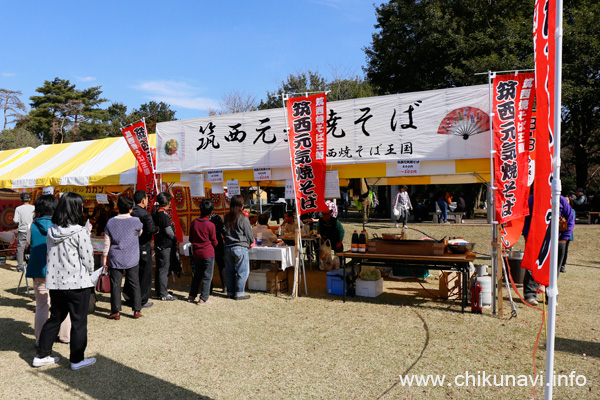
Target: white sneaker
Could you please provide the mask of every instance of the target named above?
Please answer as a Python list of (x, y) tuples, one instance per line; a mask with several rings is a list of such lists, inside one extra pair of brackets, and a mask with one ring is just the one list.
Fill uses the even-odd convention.
[(403, 229), (407, 229), (409, 227), (406, 225), (407, 224), (403, 225)]
[(80, 362), (78, 363), (71, 363), (71, 369), (74, 370), (78, 370), (92, 365), (95, 364), (96, 360), (94, 357), (89, 357), (91, 358), (86, 358)]
[(398, 228), (399, 228), (399, 224), (397, 223), (395, 223), (395, 227)]
[(34, 368), (35, 367), (38, 367), (50, 365), (57, 363), (59, 361), (59, 357), (54, 357), (48, 356), (41, 358), (40, 358), (36, 356), (33, 360), (32, 364)]
[(539, 304), (537, 300), (534, 298), (531, 298), (524, 300), (529, 304), (533, 306), (537, 306)]

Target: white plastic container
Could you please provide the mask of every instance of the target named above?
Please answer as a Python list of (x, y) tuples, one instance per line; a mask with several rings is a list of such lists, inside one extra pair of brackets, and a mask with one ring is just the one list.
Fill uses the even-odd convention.
[(356, 295), (364, 297), (376, 297), (383, 293), (383, 277), (378, 280), (374, 281), (367, 281), (360, 279), (356, 279)]
[(259, 269), (250, 271), (248, 279), (248, 289), (255, 291), (267, 291), (267, 278), (266, 274), (271, 270), (269, 269)]
[(492, 303), (492, 280), (491, 276), (481, 276), (476, 278), (481, 287), (481, 292), (480, 296), (482, 308), (490, 308)]

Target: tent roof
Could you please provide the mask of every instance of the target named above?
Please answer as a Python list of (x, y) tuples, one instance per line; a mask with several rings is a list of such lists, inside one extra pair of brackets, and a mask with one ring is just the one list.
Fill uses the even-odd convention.
[[(26, 188), (67, 185), (80, 186), (105, 185), (130, 185), (135, 184), (137, 177), (137, 169), (135, 159), (128, 145), (123, 137), (49, 145), (43, 145), (28, 151), (8, 162), (3, 162), (4, 151), (0, 153), (0, 188)], [(154, 135), (150, 135), (150, 141), (152, 146), (155, 140)]]

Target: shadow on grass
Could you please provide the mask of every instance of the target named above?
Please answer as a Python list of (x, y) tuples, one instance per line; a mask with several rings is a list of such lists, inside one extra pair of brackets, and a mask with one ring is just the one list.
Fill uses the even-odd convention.
[(555, 351), (567, 352), (582, 356), (584, 353), (588, 356), (600, 358), (600, 343), (595, 342), (585, 341), (570, 339), (566, 338), (556, 337), (555, 342)]
[[(165, 399), (169, 398), (180, 399), (210, 399), (210, 398), (151, 375), (136, 370), (101, 355), (95, 355), (97, 362), (94, 366), (78, 371), (71, 371), (68, 359), (62, 358), (59, 362), (59, 367), (34, 369), (32, 366), (30, 372), (37, 378), (46, 379), (46, 385), (57, 385), (61, 389), (79, 398), (83, 392), (90, 397), (97, 399)], [(30, 365), (36, 353), (34, 340), (25, 335), (33, 335), (32, 324), (8, 318), (0, 318), (0, 352), (9, 351), (17, 352), (19, 356), (26, 364)], [(9, 305), (16, 306), (24, 300), (16, 299), (1, 299), (0, 305), (5, 306)], [(70, 387), (65, 390), (64, 385)]]
[[(78, 371), (72, 371), (68, 368), (54, 368), (40, 371), (39, 377), (46, 375), (49, 385), (60, 383), (68, 386), (74, 390), (96, 399), (203, 399), (210, 400), (210, 398), (151, 375), (136, 370), (101, 355), (95, 355), (97, 361), (94, 366)], [(69, 365), (67, 361), (65, 367)]]
[[(426, 321), (420, 313), (416, 310), (412, 310), (421, 320), (423, 324), (423, 328), (426, 335), (425, 342), (421, 351), (419, 355), (413, 362), (400, 376), (405, 376), (416, 366), (423, 356), (429, 344), (430, 338), (430, 334), (428, 325)], [(398, 379), (394, 384), (380, 395), (378, 399), (382, 398), (395, 388), (400, 382)]]

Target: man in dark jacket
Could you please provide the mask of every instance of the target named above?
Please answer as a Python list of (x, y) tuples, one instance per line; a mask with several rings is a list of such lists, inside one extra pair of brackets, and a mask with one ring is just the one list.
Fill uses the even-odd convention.
[[(141, 293), (142, 307), (150, 307), (154, 304), (148, 301), (150, 296), (152, 283), (152, 266), (153, 268), (151, 241), (154, 234), (159, 231), (155, 224), (150, 213), (146, 209), (148, 205), (148, 198), (144, 190), (139, 190), (134, 193), (134, 200), (135, 204), (130, 216), (139, 218), (143, 225), (143, 230), (139, 240), (140, 261), (139, 264), (139, 277)], [(127, 285), (127, 280), (123, 290), (123, 296), (126, 302), (130, 301), (132, 293), (132, 288)]]

